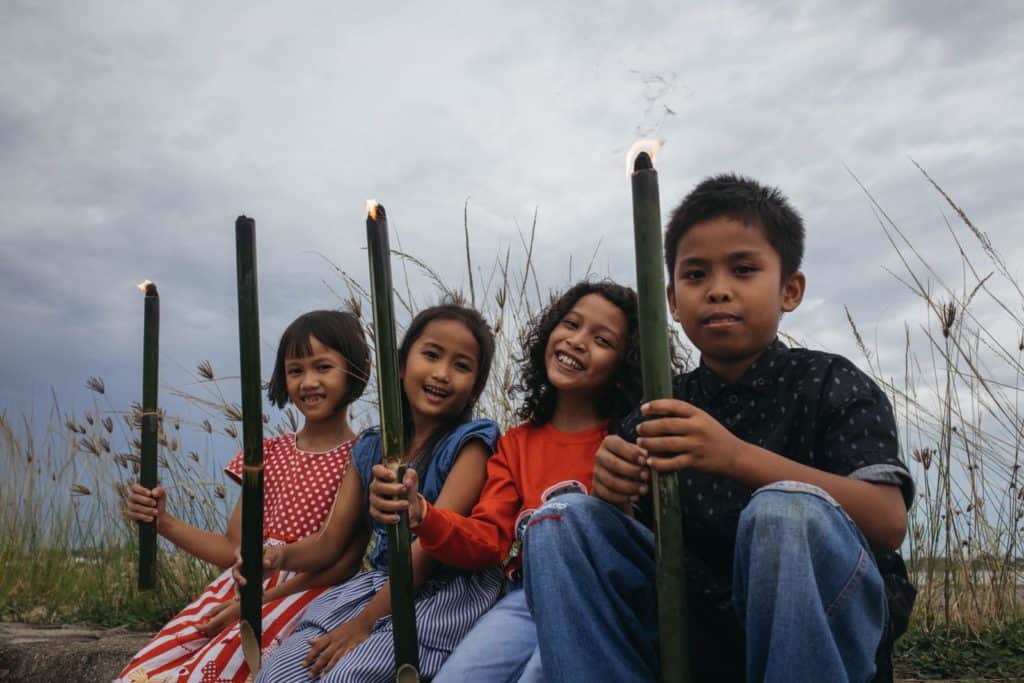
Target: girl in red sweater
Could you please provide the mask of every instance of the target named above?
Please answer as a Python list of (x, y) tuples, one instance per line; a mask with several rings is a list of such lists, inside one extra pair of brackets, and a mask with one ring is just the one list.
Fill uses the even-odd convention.
[(370, 513), (381, 523), (396, 523), (399, 511), (406, 508), (422, 548), (440, 562), (473, 571), (502, 564), (510, 581), (508, 593), (480, 620), (453, 653), (434, 680), (438, 683), (446, 681), (539, 681), (541, 672), (536, 630), (523, 592), (520, 551), (534, 511), (553, 497), (568, 492), (589, 493), (595, 454), (612, 421), (622, 417), (640, 400), (641, 384), (636, 295), (634, 290), (608, 281), (578, 283), (565, 292), (532, 322), (525, 337), (520, 380), (515, 389), (525, 398), (517, 415), (526, 422), (508, 431), (498, 442), (497, 451), (488, 462), (486, 484), (470, 518), (431, 505), (418, 492), (417, 474), (410, 469), (402, 483), (396, 483), (393, 472), (380, 465), (373, 469), (374, 481), (370, 488)]

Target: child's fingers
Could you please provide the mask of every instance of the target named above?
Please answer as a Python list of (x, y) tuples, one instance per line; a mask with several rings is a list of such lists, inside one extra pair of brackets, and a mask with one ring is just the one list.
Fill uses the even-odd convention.
[(646, 493), (646, 486), (638, 483), (613, 476), (599, 470), (595, 470), (593, 480), (594, 495), (612, 504), (619, 505), (633, 501)]
[(654, 415), (684, 417), (689, 417), (697, 414), (701, 411), (689, 403), (676, 399), (656, 399), (641, 405), (641, 411), (644, 416)]
[[(329, 638), (325, 636), (313, 638), (308, 641), (311, 647), (309, 652), (304, 659), (304, 665), (308, 668), (314, 665), (319, 658), (322, 651), (327, 648), (330, 642)], [(317, 669), (310, 672), (312, 676), (319, 670)]]
[(637, 427), (637, 435), (644, 437), (671, 435), (684, 435), (693, 431), (693, 426), (691, 422), (685, 418), (673, 417), (659, 417), (640, 423)]
[(379, 464), (372, 467), (372, 476), (376, 479), (385, 482), (394, 482), (396, 478), (395, 472), (383, 465)]
[(643, 449), (623, 441), (624, 445), (630, 447), (628, 459), (622, 457), (622, 451), (616, 452), (602, 445), (595, 455), (595, 470), (601, 469), (622, 478), (640, 480), (644, 479), (647, 475), (644, 465), (646, 458), (646, 454)]
[(139, 493), (130, 493), (127, 499), (129, 504), (133, 504), (137, 506), (152, 507), (156, 507), (157, 501), (150, 495)]
[(692, 467), (695, 461), (693, 456), (685, 453), (671, 457), (652, 457), (649, 462), (652, 469), (660, 473), (672, 472)]
[(622, 460), (642, 466), (648, 454), (635, 444), (629, 442), (616, 435), (612, 435), (604, 438), (598, 452), (605, 451)]
[[(684, 436), (656, 436), (654, 437), (643, 437), (638, 439), (638, 444), (651, 454), (667, 454), (672, 455), (692, 452), (696, 444), (694, 439)], [(656, 456), (648, 458), (648, 463), (659, 458)]]
[(370, 487), (371, 495), (384, 498), (392, 497), (406, 496), (406, 486), (402, 483), (385, 483), (375, 480)]
[(376, 511), (387, 514), (394, 513), (398, 513), (409, 508), (409, 501), (404, 498), (398, 499), (390, 498), (384, 498), (377, 496), (372, 499), (372, 506)]
[(415, 469), (408, 468), (402, 480), (406, 490), (405, 494), (407, 499), (411, 502), (418, 494), (418, 475)]

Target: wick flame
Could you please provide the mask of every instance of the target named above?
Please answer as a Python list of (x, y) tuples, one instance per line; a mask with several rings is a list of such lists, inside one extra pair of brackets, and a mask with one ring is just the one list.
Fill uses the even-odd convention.
[(632, 175), (636, 159), (641, 152), (646, 152), (651, 159), (652, 165), (662, 144), (659, 140), (651, 139), (639, 139), (630, 148), (627, 154), (627, 175)]
[(367, 212), (370, 218), (377, 221), (377, 211), (380, 204), (374, 199), (370, 199), (366, 201), (366, 206)]
[(146, 279), (137, 285), (138, 289), (145, 294), (149, 286), (155, 284), (151, 281)]

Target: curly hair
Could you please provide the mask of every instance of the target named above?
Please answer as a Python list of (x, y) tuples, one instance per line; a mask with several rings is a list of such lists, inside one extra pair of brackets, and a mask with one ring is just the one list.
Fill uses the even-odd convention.
[(620, 420), (641, 400), (642, 385), (637, 296), (634, 290), (609, 280), (597, 282), (585, 281), (577, 283), (553, 300), (548, 307), (531, 321), (521, 339), (524, 354), (516, 359), (520, 367), (518, 382), (513, 387), (513, 392), (523, 396), (522, 406), (516, 411), (518, 417), (537, 426), (547, 423), (553, 416), (557, 401), (557, 391), (546, 375), (545, 352), (550, 334), (581, 298), (590, 294), (598, 294), (623, 311), (627, 321), (626, 350), (623, 360), (604, 391), (597, 397), (596, 406), (599, 414), (606, 419)]

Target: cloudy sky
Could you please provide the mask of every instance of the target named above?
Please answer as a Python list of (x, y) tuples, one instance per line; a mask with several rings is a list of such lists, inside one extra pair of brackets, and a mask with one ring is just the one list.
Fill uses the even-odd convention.
[[(808, 219), (808, 299), (784, 325), (792, 334), (858, 359), (842, 311), (846, 305), (884, 356), (902, 342), (904, 320), (917, 327), (924, 309), (884, 271), (900, 267), (853, 172), (941, 274), (959, 283), (959, 259), (942, 217), (951, 213), (909, 160), (917, 160), (961, 205), (1020, 276), (1024, 162), (1024, 5), (1018, 2), (727, 2), (309, 3), (12, 2), (0, 8), (0, 345), (0, 412), (46, 411), (53, 388), (67, 409), (87, 406), (86, 378), (103, 376), (116, 406), (137, 397), (141, 362), (141, 297), (133, 285), (145, 277), (160, 284), (163, 310), (162, 373), (165, 388), (188, 386), (195, 363), (209, 358), (220, 375), (237, 373), (233, 221), (242, 212), (257, 218), (264, 361), (284, 326), (305, 309), (337, 305), (338, 279), (324, 257), (365, 282), (363, 200), (374, 196), (386, 205), (405, 248), (459, 286), (464, 286), (463, 206), (468, 196), (473, 257), (484, 266), (508, 246), (516, 253), (537, 209), (537, 263), (542, 287), (561, 287), (597, 250), (596, 271), (632, 283), (631, 211), (624, 153), (636, 137), (650, 134), (666, 141), (658, 160), (664, 213), (704, 175), (740, 171), (782, 188)], [(1020, 332), (984, 301), (977, 314), (1010, 339)], [(972, 249), (972, 237), (957, 225), (958, 236)]]

